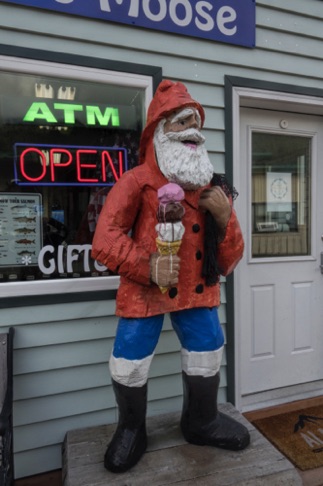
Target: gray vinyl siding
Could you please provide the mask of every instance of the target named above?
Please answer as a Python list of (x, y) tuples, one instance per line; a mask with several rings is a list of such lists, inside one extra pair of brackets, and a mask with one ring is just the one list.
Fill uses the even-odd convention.
[[(226, 75), (311, 88), (323, 88), (322, 58), (323, 54), (323, 1), (316, 0), (256, 0), (256, 49), (251, 49), (127, 26), (5, 4), (0, 4), (0, 44), (74, 55), (162, 67), (163, 77), (184, 82), (193, 97), (200, 101), (206, 111), (205, 135), (210, 156), (216, 171), (225, 173), (225, 123), (224, 80)], [(0, 311), (0, 328), (6, 329), (9, 324), (16, 327), (14, 361), (14, 438), (16, 477), (26, 476), (61, 467), (61, 444), (67, 430), (116, 421), (116, 411), (107, 364), (112, 346), (117, 322), (114, 316), (115, 301), (90, 302), (8, 308)], [(180, 409), (182, 392), (179, 345), (167, 319), (151, 369), (149, 388), (149, 414), (157, 414)], [(226, 304), (232, 306), (233, 302), (226, 302), (225, 281), (223, 281), (220, 318), (225, 334), (227, 330)], [(221, 372), (220, 401), (226, 401), (226, 352)]]

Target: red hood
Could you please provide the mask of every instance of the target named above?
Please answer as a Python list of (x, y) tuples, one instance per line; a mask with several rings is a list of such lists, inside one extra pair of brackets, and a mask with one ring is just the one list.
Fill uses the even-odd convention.
[(204, 125), (205, 115), (203, 107), (191, 97), (186, 88), (181, 82), (174, 83), (169, 80), (163, 80), (159, 85), (148, 109), (146, 126), (145, 127), (142, 134), (140, 144), (140, 163), (144, 163), (147, 148), (150, 143), (152, 143), (155, 129), (160, 121), (170, 115), (173, 111), (190, 106), (194, 107), (198, 110), (201, 117), (201, 127)]

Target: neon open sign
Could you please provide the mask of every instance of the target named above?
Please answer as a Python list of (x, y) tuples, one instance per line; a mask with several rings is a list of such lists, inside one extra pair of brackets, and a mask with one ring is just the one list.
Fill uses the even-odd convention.
[(17, 184), (23, 186), (33, 185), (54, 186), (112, 186), (121, 176), (127, 169), (127, 153), (126, 149), (117, 147), (106, 147), (54, 145), (16, 143), (14, 147), (15, 153), (15, 160), (14, 167)]

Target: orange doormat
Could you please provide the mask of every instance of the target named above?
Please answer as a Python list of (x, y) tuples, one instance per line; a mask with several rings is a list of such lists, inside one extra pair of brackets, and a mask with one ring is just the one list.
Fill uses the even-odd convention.
[(278, 449), (297, 467), (303, 471), (323, 466), (323, 405), (321, 405), (269, 417), (251, 421), (269, 441)]

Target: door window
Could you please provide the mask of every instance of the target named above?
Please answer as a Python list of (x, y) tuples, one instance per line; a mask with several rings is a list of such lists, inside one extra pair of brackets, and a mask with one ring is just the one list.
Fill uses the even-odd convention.
[(253, 131), (252, 136), (252, 258), (267, 257), (309, 255), (311, 250), (310, 204), (311, 172), (311, 138), (303, 136), (296, 136)]

